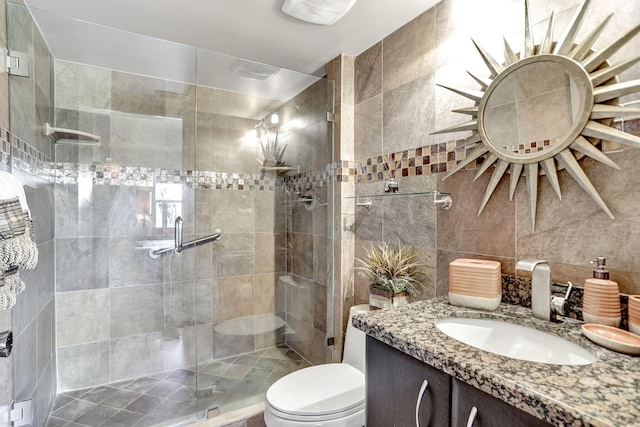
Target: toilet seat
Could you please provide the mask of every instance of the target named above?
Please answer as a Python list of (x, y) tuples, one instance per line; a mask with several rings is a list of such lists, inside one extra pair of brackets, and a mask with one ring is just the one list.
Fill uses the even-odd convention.
[(364, 373), (349, 365), (341, 363), (335, 363), (309, 367), (289, 374), (277, 381), (266, 391), (266, 409), (279, 418), (294, 421), (315, 422), (342, 418), (364, 410), (365, 380)]

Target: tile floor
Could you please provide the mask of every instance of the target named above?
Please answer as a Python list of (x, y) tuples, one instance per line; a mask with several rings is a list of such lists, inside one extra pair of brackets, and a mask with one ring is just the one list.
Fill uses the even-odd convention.
[(201, 418), (207, 409), (216, 406), (224, 413), (263, 401), (266, 390), (275, 381), (288, 373), (309, 366), (308, 362), (285, 344), (267, 349), (214, 361), (199, 366), (197, 375), (194, 369), (180, 369), (96, 387), (62, 393), (57, 396), (46, 426), (51, 427), (124, 427), (165, 426), (177, 425), (191, 418), (196, 410)]

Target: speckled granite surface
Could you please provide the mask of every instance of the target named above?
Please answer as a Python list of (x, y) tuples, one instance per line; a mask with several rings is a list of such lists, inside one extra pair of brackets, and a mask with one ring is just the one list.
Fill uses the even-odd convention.
[[(557, 324), (532, 318), (530, 309), (503, 304), (493, 313), (449, 305), (446, 297), (412, 303), (398, 308), (374, 311), (356, 316), (352, 322), (355, 326), (375, 338), (488, 393), (516, 407), (558, 426), (640, 426), (640, 357), (627, 356), (599, 347), (583, 336), (579, 322), (570, 320)], [(445, 335), (436, 328), (435, 321), (449, 317), (499, 318), (552, 333), (574, 342), (592, 351), (598, 359), (594, 364), (579, 366), (562, 366), (515, 360), (471, 347)]]

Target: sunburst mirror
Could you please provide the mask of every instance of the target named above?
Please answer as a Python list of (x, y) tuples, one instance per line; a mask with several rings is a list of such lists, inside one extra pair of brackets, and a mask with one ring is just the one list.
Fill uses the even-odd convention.
[(444, 179), (463, 169), (472, 162), (484, 158), (474, 180), (490, 169), (492, 173), (477, 215), (480, 215), (503, 176), (510, 174), (509, 197), (511, 201), (520, 179), (524, 174), (528, 192), (532, 231), (535, 227), (539, 176), (545, 175), (558, 197), (562, 197), (557, 173), (564, 168), (570, 175), (613, 220), (614, 216), (577, 161), (585, 155), (614, 168), (620, 169), (601, 149), (601, 141), (609, 141), (640, 148), (640, 138), (611, 127), (612, 119), (640, 114), (640, 108), (617, 106), (617, 98), (640, 91), (640, 79), (619, 84), (617, 75), (640, 61), (640, 56), (612, 65), (608, 59), (640, 32), (640, 24), (600, 51), (594, 51), (593, 46), (612, 16), (608, 16), (579, 43), (575, 41), (590, 1), (584, 1), (562, 35), (556, 42), (553, 38), (554, 14), (550, 16), (544, 37), (539, 44), (535, 43), (530, 25), (528, 0), (525, 0), (525, 17), (524, 46), (521, 52), (517, 52), (504, 40), (505, 61), (501, 63), (473, 41), (491, 75), (485, 79), (469, 73), (482, 90), (467, 90), (438, 85), (476, 102), (474, 106), (452, 111), (471, 116), (471, 120), (433, 133), (436, 134), (469, 131), (473, 134), (457, 147), (475, 147)]

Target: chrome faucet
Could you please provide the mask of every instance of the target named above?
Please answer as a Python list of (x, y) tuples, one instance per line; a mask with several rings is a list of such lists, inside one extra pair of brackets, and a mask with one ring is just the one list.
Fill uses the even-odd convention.
[(528, 259), (524, 259), (517, 262), (515, 269), (528, 271), (532, 272), (531, 288), (532, 306), (532, 312), (534, 317), (544, 320), (552, 320), (556, 314), (566, 316), (569, 308), (568, 300), (573, 286), (571, 282), (568, 282), (568, 287), (564, 297), (552, 296), (551, 287), (550, 267), (547, 261), (543, 260)]
[(532, 272), (531, 286), (532, 312), (534, 317), (547, 321), (551, 320), (551, 273), (549, 264), (546, 260), (524, 259), (517, 262), (515, 269), (520, 270), (528, 271)]

